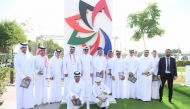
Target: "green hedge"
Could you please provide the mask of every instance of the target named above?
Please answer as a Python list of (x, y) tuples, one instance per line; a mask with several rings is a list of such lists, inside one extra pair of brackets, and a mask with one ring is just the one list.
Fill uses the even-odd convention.
[(190, 61), (189, 61), (180, 60), (176, 61), (176, 63), (178, 67), (183, 67), (187, 65), (190, 65)]
[(6, 86), (8, 83), (9, 78), (7, 77), (9, 77), (10, 69), (9, 67), (0, 67), (0, 95), (6, 91)]

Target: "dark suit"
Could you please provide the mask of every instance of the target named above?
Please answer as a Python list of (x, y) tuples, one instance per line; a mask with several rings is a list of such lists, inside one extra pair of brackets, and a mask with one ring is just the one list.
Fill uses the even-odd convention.
[(161, 83), (162, 81), (159, 92), (160, 96), (160, 100), (162, 100), (164, 86), (166, 81), (167, 81), (168, 85), (169, 93), (169, 101), (171, 101), (173, 93), (173, 80), (174, 76), (178, 76), (177, 75), (176, 60), (174, 58), (170, 57), (169, 60), (169, 66), (170, 66), (168, 70), (170, 73), (166, 73), (166, 65), (167, 67), (166, 63), (167, 65), (166, 61), (166, 57), (161, 57), (163, 58), (160, 58), (158, 70), (158, 75), (160, 75), (161, 79)]

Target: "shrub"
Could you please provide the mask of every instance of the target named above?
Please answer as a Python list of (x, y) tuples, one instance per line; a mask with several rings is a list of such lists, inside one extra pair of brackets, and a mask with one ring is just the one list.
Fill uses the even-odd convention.
[(176, 61), (177, 66), (179, 67), (183, 67), (187, 65), (190, 65), (190, 61), (184, 60), (178, 60), (180, 61)]
[(6, 90), (6, 86), (8, 83), (8, 81), (9, 79), (8, 80), (10, 69), (9, 67), (0, 67), (0, 95), (4, 93)]

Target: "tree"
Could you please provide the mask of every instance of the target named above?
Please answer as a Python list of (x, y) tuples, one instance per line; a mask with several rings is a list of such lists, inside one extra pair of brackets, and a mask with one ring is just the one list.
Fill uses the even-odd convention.
[(8, 50), (11, 48), (12, 48), (13, 45), (17, 44), (22, 41), (26, 41), (26, 36), (22, 27), (15, 21), (12, 21), (4, 20), (0, 22), (0, 48), (4, 50), (2, 51), (5, 52), (5, 49)]
[(173, 49), (171, 50), (173, 54), (181, 54), (181, 49), (177, 48), (179, 49)]
[(36, 42), (34, 42), (30, 41), (29, 46), (29, 48), (33, 49), (30, 47), (32, 46), (37, 48), (39, 45), (42, 45), (46, 47), (46, 50), (49, 58), (50, 57), (54, 54), (54, 52), (57, 48), (63, 51), (64, 49), (60, 46), (58, 46), (60, 45), (52, 40), (54, 39), (47, 39), (44, 37), (37, 37), (36, 40)]
[(146, 49), (145, 36), (150, 39), (150, 38), (154, 38), (156, 36), (162, 36), (164, 33), (164, 31), (161, 27), (160, 29), (160, 25), (158, 21), (160, 18), (160, 14), (161, 10), (158, 9), (157, 3), (152, 3), (147, 5), (149, 6), (146, 8), (141, 12), (131, 13), (128, 17), (128, 24), (130, 28), (133, 28), (135, 32), (134, 33), (132, 37), (130, 38), (135, 41), (140, 41), (138, 40), (143, 39), (143, 41), (145, 49)]
[(47, 41), (46, 39), (45, 44), (47, 48), (47, 53), (48, 55), (52, 55), (57, 48), (61, 49), (63, 52), (63, 48), (61, 47), (51, 39), (48, 40)]

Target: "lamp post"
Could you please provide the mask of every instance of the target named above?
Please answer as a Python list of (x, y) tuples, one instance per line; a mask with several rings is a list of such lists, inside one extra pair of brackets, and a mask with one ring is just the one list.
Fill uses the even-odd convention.
[(10, 67), (10, 84), (13, 84), (14, 82), (14, 67), (13, 58), (14, 54), (13, 53), (13, 47), (12, 50), (12, 57)]

